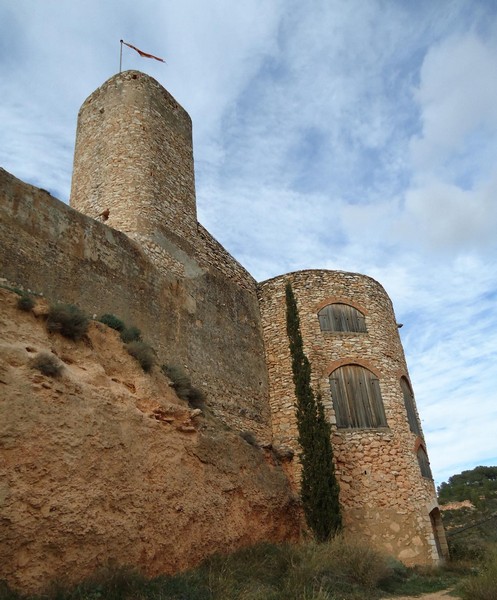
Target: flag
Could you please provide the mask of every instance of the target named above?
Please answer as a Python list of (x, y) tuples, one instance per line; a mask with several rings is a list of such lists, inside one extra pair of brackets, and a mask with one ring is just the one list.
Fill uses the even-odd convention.
[(161, 62), (166, 62), (164, 59), (160, 58), (148, 53), (144, 52), (132, 45), (123, 41), (124, 40), (120, 40), (121, 44), (123, 44), (133, 49), (142, 57), (151, 58)]

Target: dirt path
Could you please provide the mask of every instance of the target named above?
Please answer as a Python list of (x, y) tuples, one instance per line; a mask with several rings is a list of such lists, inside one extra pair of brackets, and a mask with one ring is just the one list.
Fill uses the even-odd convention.
[(455, 597), (450, 595), (450, 590), (443, 590), (438, 592), (426, 594), (419, 596), (409, 596), (395, 597), (395, 600), (444, 600), (455, 599)]

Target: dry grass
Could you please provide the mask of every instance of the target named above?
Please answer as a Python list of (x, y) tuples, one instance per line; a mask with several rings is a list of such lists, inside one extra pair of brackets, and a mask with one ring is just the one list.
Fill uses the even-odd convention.
[(46, 376), (53, 377), (59, 377), (63, 370), (63, 365), (56, 356), (50, 353), (40, 353), (31, 361), (30, 366), (34, 369), (36, 369)]
[(146, 372), (150, 372), (155, 362), (155, 354), (151, 346), (141, 341), (131, 341), (125, 345), (127, 352), (137, 360), (142, 368)]
[(70, 304), (57, 304), (50, 307), (47, 318), (47, 330), (52, 333), (57, 332), (68, 338), (76, 341), (82, 339), (87, 332), (90, 320), (88, 316), (77, 306)]
[(489, 554), (479, 569), (479, 572), (474, 576), (468, 578), (461, 584), (460, 591), (464, 600), (496, 600), (497, 596), (497, 550), (495, 547)]
[[(384, 556), (361, 543), (339, 537), (327, 543), (319, 544), (312, 542), (295, 545), (282, 545), (262, 544), (244, 549), (230, 555), (213, 557), (194, 570), (171, 577), (162, 576), (151, 580), (146, 579), (133, 570), (118, 568), (104, 570), (73, 588), (59, 586), (49, 593), (30, 600), (268, 600), (376, 600), (385, 597), (385, 582), (395, 580), (395, 565)], [(4, 588), (0, 587), (0, 600), (28, 600)], [(422, 572), (416, 574), (418, 586), (416, 596), (432, 588), (424, 589)], [(467, 595), (473, 600), (496, 600), (494, 595)], [(399, 586), (388, 589), (389, 598), (404, 592)], [(403, 567), (402, 579), (407, 581), (413, 572)], [(433, 572), (429, 579), (431, 583), (434, 576)]]

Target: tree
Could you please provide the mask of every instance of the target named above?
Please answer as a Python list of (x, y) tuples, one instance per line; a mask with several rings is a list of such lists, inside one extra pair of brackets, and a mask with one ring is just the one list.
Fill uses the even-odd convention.
[(286, 284), (287, 330), (292, 361), (292, 369), (296, 400), (296, 411), (298, 430), (298, 440), (301, 448), (300, 459), (302, 467), (301, 486), (301, 495), (306, 521), (318, 541), (326, 541), (341, 529), (341, 517), (339, 501), (339, 488), (335, 475), (331, 442), (331, 428), (325, 417), (321, 395), (315, 394), (311, 386), (311, 367), (308, 359), (304, 353), (297, 305), (291, 284)]
[(438, 495), (441, 503), (468, 499), (475, 502), (484, 497), (493, 497), (497, 491), (497, 466), (478, 466), (473, 469), (463, 471), (450, 477), (447, 482), (443, 482), (438, 488)]

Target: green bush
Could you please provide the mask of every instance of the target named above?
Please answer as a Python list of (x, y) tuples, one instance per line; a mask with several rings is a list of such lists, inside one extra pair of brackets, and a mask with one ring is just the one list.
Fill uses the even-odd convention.
[(50, 333), (57, 332), (68, 338), (75, 340), (80, 340), (87, 332), (90, 320), (88, 316), (77, 306), (70, 304), (57, 304), (50, 307), (47, 319), (47, 328)]
[(39, 353), (31, 362), (31, 367), (38, 370), (43, 374), (47, 376), (54, 377), (58, 377), (61, 373), (63, 369), (63, 366), (59, 360), (53, 354), (49, 353)]
[(122, 331), (120, 332), (120, 336), (123, 342), (126, 343), (138, 341), (142, 341), (141, 333), (140, 329), (134, 326), (124, 327)]
[(456, 536), (448, 536), (447, 538), (451, 560), (458, 561), (482, 562), (488, 549), (488, 544), (484, 536), (480, 532), (481, 527), (478, 527)]
[(118, 332), (122, 332), (125, 328), (125, 323), (115, 315), (108, 313), (101, 315), (98, 319), (98, 321), (105, 324)]
[(186, 373), (179, 365), (167, 365), (163, 364), (161, 367), (162, 373), (172, 381), (171, 386), (175, 391), (178, 397), (188, 402), (192, 408), (201, 408), (205, 406), (205, 395), (203, 391), (196, 387), (192, 386), (190, 377)]
[(17, 308), (18, 308), (23, 311), (27, 312), (31, 311), (34, 307), (35, 305), (35, 301), (31, 295), (24, 293), (22, 294), (21, 294), (17, 301)]
[(20, 296), (27, 293), (25, 291), (19, 288), (12, 286), (0, 283), (0, 288), (2, 288), (8, 290), (17, 294)]
[(478, 574), (465, 580), (462, 584), (460, 588), (461, 595), (464, 600), (495, 600), (497, 596), (497, 548), (493, 548), (482, 565)]
[(154, 351), (151, 346), (144, 342), (135, 340), (130, 342), (125, 345), (127, 352), (137, 360), (145, 372), (149, 372), (152, 368), (155, 362), (155, 355)]

